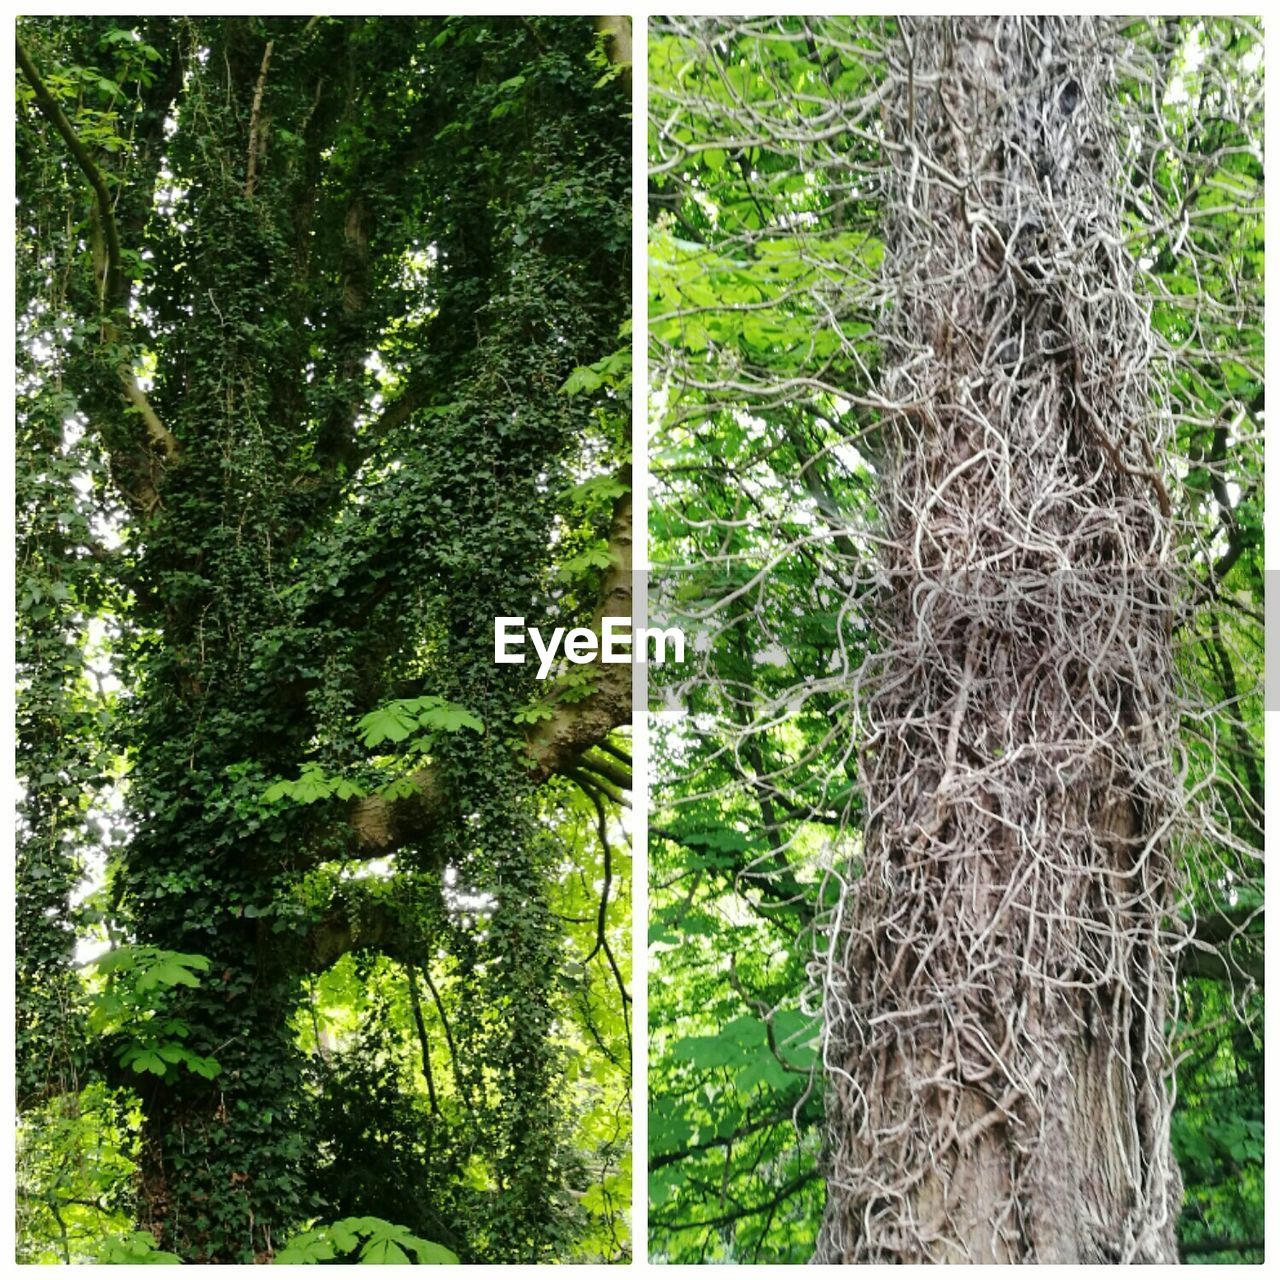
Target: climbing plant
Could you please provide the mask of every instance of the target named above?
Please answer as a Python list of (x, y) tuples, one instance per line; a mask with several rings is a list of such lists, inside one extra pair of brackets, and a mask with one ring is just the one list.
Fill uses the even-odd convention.
[[(659, 581), (652, 611), (697, 633), (694, 662), (663, 677), (652, 709), (657, 777), (651, 831), (651, 1247), (666, 1261), (764, 1262), (1181, 1256), (1198, 1261), (1257, 1259), (1261, 1241), (1261, 904), (1262, 40), (1248, 19), (1095, 22), (671, 17), (650, 32), (650, 361), (653, 403), (651, 552)], [(1115, 1049), (1126, 1088), (1141, 1084), (1128, 1209), (1066, 1208), (1108, 1158), (1068, 1117), (1071, 1096), (1044, 1082), (1091, 1075), (1051, 1065), (1080, 1022)], [(1111, 889), (1075, 896), (1103, 860), (1109, 805), (1129, 806), (1142, 855), (1112, 871), (1126, 887), (1122, 909), (1099, 908)], [(1150, 981), (1123, 980), (1089, 1015), (1030, 1016), (1040, 992), (1101, 992), (1138, 955)], [(1098, 803), (1087, 823), (1055, 806), (1054, 769)], [(1132, 536), (1156, 595), (1133, 605)], [(1093, 673), (1065, 702), (1055, 682)], [(1116, 629), (1082, 640), (1110, 608)], [(1099, 744), (1122, 721), (1130, 739)], [(1168, 631), (1137, 635), (1159, 613)]]
[(599, 596), (629, 582), (627, 339), (629, 99), (617, 36), (583, 18), (57, 17), (18, 23), (18, 589), (20, 1254), (27, 1260), (236, 1262), (329, 1259), (514, 1262), (626, 1259), (629, 1173), (629, 854), (621, 812), (629, 784), (629, 682), (604, 667), (537, 684), (530, 667), (493, 665), (493, 617), (589, 624)]

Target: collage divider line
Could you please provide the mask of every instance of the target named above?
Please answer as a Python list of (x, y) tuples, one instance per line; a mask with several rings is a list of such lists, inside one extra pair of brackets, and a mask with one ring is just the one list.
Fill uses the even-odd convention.
[[(647, 626), (648, 550), (648, 459), (647, 298), (647, 24), (644, 9), (632, 13), (632, 399), (632, 448), (633, 540), (632, 623), (634, 628)], [(648, 666), (643, 661), (632, 663), (632, 739), (633, 761), (632, 821), (633, 858), (632, 877), (633, 1050), (632, 1073), (632, 1245), (634, 1262), (647, 1262), (647, 1045), (648, 1041), (647, 972), (649, 750), (648, 723)]]

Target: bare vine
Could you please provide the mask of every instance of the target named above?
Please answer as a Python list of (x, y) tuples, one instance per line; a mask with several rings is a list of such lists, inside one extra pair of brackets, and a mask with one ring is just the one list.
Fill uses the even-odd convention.
[[(1259, 218), (1261, 193), (1222, 166), (1234, 148), (1256, 147), (1252, 89), (1220, 82), (1218, 102), (1239, 126), (1214, 149), (1170, 129), (1168, 111), (1220, 70), (1212, 30), (1076, 18), (901, 21), (673, 20), (660, 30), (708, 70), (681, 90), (665, 79), (650, 109), (656, 174), (677, 175), (709, 153), (738, 168), (759, 220), (715, 243), (715, 270), (768, 259), (778, 284), (750, 300), (720, 301), (692, 288), (654, 318), (662, 441), (683, 441), (720, 413), (743, 414), (756, 450), (720, 463), (742, 500), (735, 520), (704, 520), (705, 533), (763, 530), (751, 555), (720, 558), (731, 588), (693, 603), (660, 589), (663, 608), (702, 633), (703, 663), (669, 699), (712, 685), (725, 713), (695, 726), (760, 800), (772, 848), (741, 875), (744, 893), (795, 874), (803, 832), (826, 828), (811, 998), (823, 1017), (828, 1202), (815, 1261), (1171, 1261), (1181, 1186), (1169, 1142), (1179, 970), (1248, 935), (1258, 911), (1247, 907), (1224, 929), (1198, 922), (1189, 884), (1215, 883), (1229, 903), (1258, 875), (1260, 808), (1217, 740), (1231, 736), (1246, 774), (1256, 748), (1241, 721), (1251, 688), (1210, 706), (1189, 655), (1224, 604), (1215, 565), (1240, 555), (1224, 473), (1216, 473), (1217, 512), (1188, 478), (1185, 441), (1216, 427), (1243, 459), (1259, 448), (1253, 408), (1241, 398), (1189, 393), (1239, 362), (1260, 306), (1228, 250), (1196, 231), (1215, 211)], [(781, 568), (809, 556), (839, 615), (830, 663), (763, 701), (717, 676), (714, 661), (745, 611), (767, 632)], [(808, 346), (771, 360), (714, 336), (760, 311), (808, 318)], [(838, 707), (825, 732), (780, 764), (764, 765), (758, 742), (821, 700)], [(777, 474), (775, 424), (801, 415), (823, 428), (793, 476)], [(1192, 279), (1215, 271), (1229, 287), (1174, 291), (1152, 265), (1159, 254), (1185, 256)], [(839, 501), (828, 478), (874, 477), (875, 520)], [(786, 46), (828, 80), (807, 96), (784, 71)], [(1257, 675), (1256, 658), (1222, 653), (1217, 684)], [(691, 238), (674, 198), (659, 218), (660, 233)], [(1228, 957), (1222, 971), (1243, 998), (1254, 975)], [(707, 566), (666, 565), (669, 588)], [(688, 481), (659, 472), (673, 502)], [(747, 94), (744, 68), (766, 87)], [(704, 798), (686, 779), (683, 802)]]

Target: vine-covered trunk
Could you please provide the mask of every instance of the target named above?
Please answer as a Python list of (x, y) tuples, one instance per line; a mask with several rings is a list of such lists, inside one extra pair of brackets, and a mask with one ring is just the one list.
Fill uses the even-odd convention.
[(887, 220), (879, 456), (883, 545), (875, 652), (860, 676), (867, 817), (863, 855), (845, 883), (826, 943), (827, 1207), (815, 1261), (1174, 1262), (1178, 1175), (1170, 1152), (1167, 1032), (1174, 972), (1160, 935), (1175, 883), (1166, 837), (1170, 808), (1171, 558), (1168, 499), (1156, 468), (1158, 391), (1147, 371), (1149, 325), (1133, 291), (1117, 191), (1121, 145), (1109, 128), (1109, 68), (1104, 35), (1093, 20), (984, 18), (904, 22), (885, 106)]
[[(46, 469), (85, 498), (74, 542), (49, 540), (50, 564), (75, 559), (84, 593), (57, 582), (59, 644), (25, 656), (56, 675), (24, 727), (25, 771), (49, 792), (34, 806), (25, 902), (59, 927), (30, 930), (32, 971), (67, 971), (80, 924), (101, 925), (113, 943), (90, 982), (48, 983), (24, 1024), (24, 1102), (101, 1079), (139, 1120), (117, 1188), (100, 1199), (147, 1228), (92, 1252), (229, 1264), (358, 1251), (363, 1261), (456, 1254), (463, 1262), (536, 1262), (625, 1248), (618, 1236), (597, 1247), (596, 1222), (620, 1217), (571, 1195), (615, 1167), (615, 1137), (592, 1132), (586, 1118), (621, 1084), (621, 1057), (599, 1041), (616, 1074), (597, 1092), (584, 1086), (571, 1022), (595, 1016), (601, 975), (570, 970), (591, 919), (564, 908), (571, 864), (589, 893), (576, 795), (552, 775), (594, 768), (628, 786), (629, 772), (583, 757), (630, 717), (629, 683), (601, 669), (562, 699), (528, 667), (492, 664), (494, 616), (574, 623), (619, 574), (608, 516), (628, 417), (618, 349), (627, 308), (627, 135), (622, 26), (579, 18), (214, 17), (149, 20), (143, 31), (107, 17), (30, 22), (20, 32), (25, 352), (29, 512), (44, 507), (30, 481)], [(84, 843), (105, 852), (104, 885), (79, 918), (67, 896), (83, 870), (72, 834), (121, 798), (119, 826)], [(102, 643), (116, 686), (82, 698), (80, 664)], [(71, 722), (75, 778), (34, 759)], [(90, 1016), (48, 1018), (60, 996), (80, 1002)], [(32, 623), (45, 588), (31, 584)]]
[(269, 1261), (307, 1205), (303, 1157), (314, 1141), (303, 1100), (304, 1066), (290, 1022), (296, 1001), (297, 982), (264, 966), (245, 965), (243, 957), (234, 970), (222, 969), (205, 997), (185, 1011), (203, 1040), (217, 1038), (219, 1076), (211, 1082), (193, 1074), (141, 1088), (144, 1122), (139, 1162), (139, 1221), (164, 1247), (193, 1262)]

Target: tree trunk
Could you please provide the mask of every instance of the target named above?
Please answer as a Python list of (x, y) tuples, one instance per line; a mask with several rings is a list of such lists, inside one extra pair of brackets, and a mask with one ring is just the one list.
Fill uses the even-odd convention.
[[(532, 728), (520, 755), (503, 728), (530, 699), (532, 675), (491, 666), (492, 619), (545, 600), (560, 484), (575, 469), (599, 399), (561, 393), (570, 372), (613, 350), (626, 308), (616, 280), (625, 241), (625, 132), (618, 91), (597, 84), (596, 37), (587, 20), (478, 20), (474, 29), (431, 19), (248, 19), (236, 16), (160, 23), (163, 57), (118, 159), (84, 143), (36, 64), (58, 65), (39, 45), (19, 62), (44, 125), (66, 150), (72, 204), (91, 208), (93, 267), (73, 244), (79, 318), (104, 350), (77, 340), (67, 374), (132, 519), (120, 565), (118, 675), (128, 694), (113, 743), (130, 758), (128, 840), (111, 853), (111, 907), (135, 942), (208, 959), (199, 987), (165, 991), (159, 1027), (205, 1064), (124, 1072), (141, 1097), (138, 1218), (162, 1247), (198, 1264), (267, 1261), (296, 1227), (344, 1203), (325, 1181), (330, 1080), (300, 1050), (295, 1020), (307, 976), (360, 949), (420, 966), (449, 949), (469, 1007), (458, 1021), (479, 1087), (452, 1124), (467, 1140), (469, 1194), (478, 1168), (503, 1194), (485, 1214), (454, 1222), (423, 1186), (405, 1186), (403, 1202), (440, 1238), (455, 1230), (464, 1261), (540, 1261), (566, 1249), (563, 1064), (559, 1053), (563, 927), (549, 903), (556, 862), (533, 793), (552, 774), (595, 765), (581, 757), (630, 717), (630, 669), (601, 667), (593, 691)], [(294, 807), (263, 799), (272, 780), (293, 778), (307, 758), (339, 772), (368, 765), (352, 723), (408, 686), (464, 699), (493, 729), (473, 742), (434, 743), (412, 793)], [(610, 611), (630, 611), (630, 499), (617, 502), (609, 539), (620, 560), (603, 585)], [(483, 928), (434, 905), (446, 861), (459, 887), (501, 904)], [(333, 865), (398, 854), (395, 870), (339, 877)], [(381, 1141), (373, 1121), (352, 1143), (373, 1163)], [(91, 24), (74, 33), (96, 58), (108, 39)], [(610, 20), (611, 48), (621, 57), (627, 24)], [(150, 355), (146, 392), (133, 372), (139, 351)], [(388, 357), (382, 384), (368, 372), (371, 352)], [(398, 1211), (370, 1189), (369, 1213)]]
[[(144, 1120), (139, 1158), (139, 1226), (150, 1230), (160, 1245), (191, 1263), (269, 1261), (296, 1224), (297, 1214), (318, 1209), (305, 1187), (304, 1156), (315, 1141), (313, 1119), (304, 1101), (304, 1061), (290, 1023), (300, 994), (297, 980), (253, 959), (255, 949), (251, 940), (225, 968), (215, 955), (209, 990), (192, 996), (184, 1010), (206, 1052), (216, 1052), (221, 1071), (212, 1082), (189, 1073), (141, 1087)], [(230, 931), (224, 955), (246, 940)]]
[(1147, 370), (1149, 331), (1123, 248), (1119, 145), (1110, 132), (1106, 35), (1092, 18), (978, 18), (905, 21), (885, 103), (887, 244), (879, 462), (883, 543), (875, 652), (859, 676), (867, 821), (859, 863), (847, 876), (826, 942), (824, 1061), (828, 1078), (828, 1202), (815, 1262), (1174, 1262), (1179, 1180), (1170, 1150), (1167, 1042), (1174, 970), (1159, 933), (1175, 884), (1165, 835), (1170, 806), (1171, 552), (1168, 499), (1154, 466), (1157, 391)]

